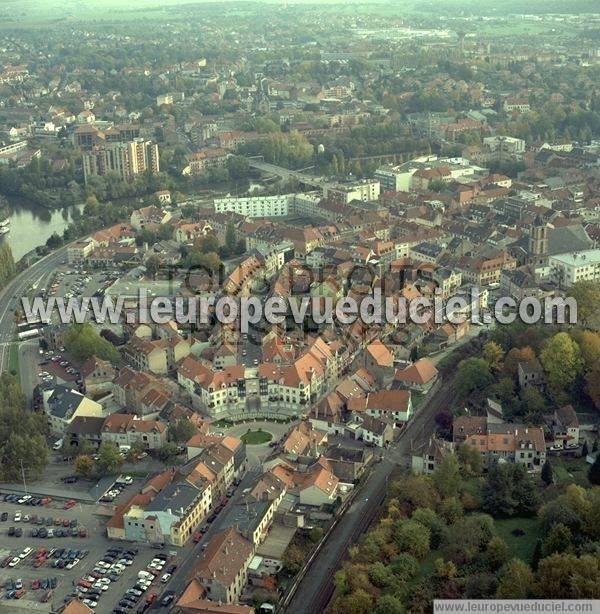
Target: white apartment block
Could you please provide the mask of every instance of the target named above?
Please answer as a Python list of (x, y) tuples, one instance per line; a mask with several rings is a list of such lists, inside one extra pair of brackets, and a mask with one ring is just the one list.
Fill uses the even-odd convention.
[(250, 218), (271, 217), (286, 216), (289, 212), (289, 195), (278, 195), (274, 196), (242, 197), (229, 197), (214, 200), (214, 204), (215, 212), (219, 213), (226, 212), (233, 212)]
[(575, 283), (579, 281), (600, 281), (600, 248), (583, 251), (561, 254), (550, 256), (549, 261), (550, 276), (552, 280), (563, 288), (569, 288)]

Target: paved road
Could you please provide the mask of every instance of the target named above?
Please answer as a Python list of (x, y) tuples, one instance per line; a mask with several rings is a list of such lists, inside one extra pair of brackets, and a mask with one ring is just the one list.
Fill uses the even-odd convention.
[[(179, 558), (181, 562), (178, 568), (169, 582), (164, 588), (163, 593), (167, 590), (175, 592), (176, 597), (174, 603), (181, 595), (187, 586), (186, 579), (202, 555), (203, 551), (203, 546), (208, 543), (214, 535), (230, 526), (227, 519), (236, 504), (240, 501), (243, 496), (243, 490), (251, 486), (261, 472), (256, 468), (249, 470), (242, 479), (234, 495), (228, 502), (225, 507), (210, 526), (203, 538), (198, 544), (189, 544), (185, 547), (179, 550)], [(170, 611), (171, 607), (162, 607), (157, 602), (154, 608), (164, 614)]]
[(374, 467), (348, 511), (342, 515), (338, 523), (313, 561), (285, 610), (291, 614), (312, 614), (316, 612), (324, 612), (333, 593), (333, 574), (343, 559), (350, 545), (358, 540), (361, 534), (365, 532), (378, 513), (386, 493), (388, 480), (393, 470), (399, 465), (403, 466), (412, 441), (419, 441), (435, 430), (435, 414), (447, 407), (454, 393), (452, 386), (442, 383), (437, 392), (422, 406), (402, 434), (398, 442), (384, 452), (383, 460)]
[(10, 345), (14, 337), (14, 311), (21, 306), (20, 299), (30, 288), (34, 284), (38, 284), (38, 287), (43, 287), (44, 281), (56, 268), (60, 262), (66, 258), (67, 248), (63, 247), (40, 260), (14, 278), (0, 293), (0, 372), (7, 370), (9, 357)]
[(250, 167), (270, 174), (276, 175), (286, 180), (294, 179), (302, 183), (313, 187), (324, 188), (328, 187), (328, 182), (322, 178), (313, 176), (300, 171), (296, 171), (261, 161), (256, 159), (248, 158), (248, 160)]

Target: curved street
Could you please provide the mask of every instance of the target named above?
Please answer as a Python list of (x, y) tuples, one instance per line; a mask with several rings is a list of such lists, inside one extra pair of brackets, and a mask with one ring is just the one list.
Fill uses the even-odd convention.
[(12, 279), (0, 293), (0, 373), (8, 369), (11, 342), (14, 342), (14, 311), (21, 305), (20, 300), (23, 295), (32, 285), (37, 283), (39, 287), (43, 287), (46, 280), (55, 269), (60, 262), (66, 258), (67, 246), (64, 246), (41, 259)]

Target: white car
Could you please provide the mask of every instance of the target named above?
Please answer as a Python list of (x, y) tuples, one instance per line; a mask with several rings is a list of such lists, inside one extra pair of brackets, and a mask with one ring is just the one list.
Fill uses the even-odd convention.
[(133, 564), (133, 560), (129, 559), (120, 559), (118, 562), (118, 564), (127, 566), (131, 566)]
[(125, 476), (123, 481), (126, 485), (130, 485), (133, 484), (133, 478), (130, 476)]
[(97, 566), (102, 568), (107, 569), (111, 567), (110, 563), (108, 563), (104, 561), (99, 561), (97, 564)]
[(152, 579), (154, 576), (150, 573), (144, 570), (142, 570), (138, 572), (138, 578), (143, 578)]
[(8, 566), (12, 568), (16, 567), (19, 563), (21, 559), (19, 557), (15, 557), (9, 562)]
[(77, 565), (80, 561), (78, 558), (76, 558), (71, 561), (65, 566), (67, 569), (71, 569)]
[(84, 599), (83, 602), (85, 605), (91, 608), (93, 608), (97, 606), (97, 602), (93, 600), (89, 599)]
[(27, 522), (26, 523), (30, 521), (30, 516), (27, 514), (26, 513), (23, 517), (23, 522)]
[(160, 578), (160, 582), (164, 584), (166, 584), (170, 579), (172, 574), (166, 573)]
[(98, 583), (94, 583), (92, 586), (94, 589), (99, 590), (104, 592), (108, 590), (109, 586), (104, 584)]
[(16, 512), (14, 516), (14, 522), (20, 522), (22, 518), (22, 516), (20, 512)]
[(27, 547), (20, 553), (19, 558), (21, 559), (25, 559), (33, 550), (33, 548), (29, 547)]

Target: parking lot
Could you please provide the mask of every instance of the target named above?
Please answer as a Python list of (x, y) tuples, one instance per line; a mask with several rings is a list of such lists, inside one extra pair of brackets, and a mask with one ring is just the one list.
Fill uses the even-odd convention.
[[(89, 600), (87, 605), (99, 612), (112, 612), (114, 608), (121, 608), (124, 613), (142, 611), (148, 607), (147, 600), (161, 593), (164, 584), (160, 580), (176, 562), (172, 552), (110, 541), (105, 534), (106, 516), (100, 516), (97, 506), (77, 503), (65, 510), (65, 501), (51, 501), (45, 505), (33, 506), (4, 501), (0, 501), (0, 612), (7, 597), (20, 599), (20, 605), (26, 605), (26, 601), (36, 602), (37, 609), (44, 600), (55, 609), (74, 595)], [(53, 531), (53, 537), (33, 537), (31, 533), (42, 528)], [(21, 537), (8, 536), (10, 527), (21, 529)], [(44, 518), (43, 524), (31, 523), (33, 515)], [(68, 536), (58, 537), (55, 531), (68, 531)], [(70, 535), (72, 529), (77, 529), (77, 536)], [(84, 527), (85, 537), (78, 535)], [(167, 560), (157, 561), (156, 556)], [(27, 515), (30, 522), (24, 522)]]

